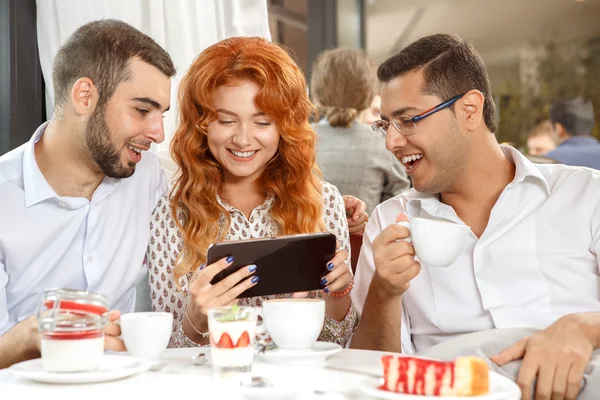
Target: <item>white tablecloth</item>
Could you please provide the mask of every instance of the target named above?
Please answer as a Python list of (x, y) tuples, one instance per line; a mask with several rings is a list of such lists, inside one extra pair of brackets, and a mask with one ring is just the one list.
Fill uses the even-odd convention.
[[(210, 349), (183, 348), (185, 349), (167, 349), (162, 358), (170, 363), (160, 371), (147, 371), (131, 377), (116, 381), (92, 384), (71, 385), (43, 384), (17, 378), (10, 369), (0, 371), (0, 399), (30, 399), (33, 395), (37, 399), (56, 399), (79, 398), (87, 400), (91, 398), (144, 400), (161, 398), (177, 400), (190, 399), (198, 400), (211, 399), (247, 399), (243, 389), (231, 382), (214, 380), (211, 365), (193, 366), (190, 361), (192, 356), (203, 350), (209, 355)], [(324, 366), (336, 366), (372, 374), (382, 374), (380, 359), (384, 353), (370, 351), (345, 349), (329, 358), (324, 365), (287, 365), (263, 363), (257, 357), (253, 366), (252, 375), (266, 376), (275, 386), (284, 386), (293, 388), (294, 395), (288, 399), (368, 399), (359, 388), (367, 382), (375, 379), (362, 375), (328, 369)], [(280, 396), (274, 396), (267, 393), (262, 399), (286, 400)]]

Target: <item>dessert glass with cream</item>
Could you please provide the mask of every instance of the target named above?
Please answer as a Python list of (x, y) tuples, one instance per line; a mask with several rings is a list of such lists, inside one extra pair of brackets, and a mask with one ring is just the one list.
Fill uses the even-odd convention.
[(73, 372), (92, 371), (98, 369), (101, 363), (104, 350), (104, 329), (108, 323), (108, 305), (106, 297), (97, 293), (61, 288), (52, 288), (44, 291), (42, 300), (36, 311), (36, 315), (41, 336), (41, 356), (44, 369), (49, 372)]
[(251, 307), (239, 307), (235, 305), (230, 307), (216, 307), (208, 310), (208, 321), (210, 338), (212, 363), (216, 376), (221, 377), (237, 373), (246, 373), (251, 371), (254, 354), (254, 345), (257, 320), (257, 314), (255, 309)]

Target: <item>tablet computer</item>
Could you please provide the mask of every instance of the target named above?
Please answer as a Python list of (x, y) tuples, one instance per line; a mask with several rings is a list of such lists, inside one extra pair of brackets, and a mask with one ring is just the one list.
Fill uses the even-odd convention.
[(238, 296), (238, 298), (262, 296), (316, 290), (320, 290), (325, 287), (320, 283), (323, 277), (329, 272), (326, 267), (327, 263), (334, 257), (336, 249), (336, 237), (330, 233), (316, 233), (312, 234), (300, 234), (267, 238), (220, 242), (210, 245), (207, 254), (207, 264), (211, 264), (225, 257), (233, 256), (234, 260), (232, 264), (213, 278), (210, 284), (215, 284), (236, 271), (254, 263), (257, 267), (257, 271), (253, 274), (259, 277), (258, 283)]

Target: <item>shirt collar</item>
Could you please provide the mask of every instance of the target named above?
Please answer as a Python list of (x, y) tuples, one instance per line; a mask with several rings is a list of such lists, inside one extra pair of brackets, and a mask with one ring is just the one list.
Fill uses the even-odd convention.
[[(91, 200), (92, 204), (96, 204), (101, 202), (103, 200), (109, 195), (116, 190), (121, 181), (121, 179), (116, 178), (112, 178), (105, 175), (102, 182), (100, 184), (96, 189), (93, 194)], [(130, 179), (129, 177), (125, 179)]]
[(511, 146), (503, 145), (501, 147), (507, 158), (515, 164), (515, 177), (511, 183), (506, 187), (511, 187), (523, 182), (528, 181), (534, 182), (542, 187), (548, 196), (550, 193), (550, 188), (548, 182), (540, 171), (538, 167), (517, 150)]
[[(542, 187), (548, 196), (550, 193), (550, 188), (546, 179), (536, 166), (517, 150), (511, 146), (501, 145), (501, 148), (507, 158), (515, 164), (515, 178), (507, 185), (507, 189), (527, 181), (538, 185)], [(455, 214), (451, 207), (440, 202), (438, 194), (416, 192), (418, 191), (412, 189), (411, 197), (407, 202), (407, 210), (410, 215), (414, 215), (413, 211), (417, 206), (421, 208), (432, 215), (437, 215), (452, 220), (456, 219)]]
[(48, 121), (40, 125), (24, 148), (23, 163), (23, 179), (25, 195), (25, 206), (30, 207), (47, 199), (59, 197), (47, 182), (40, 170), (36, 161), (34, 151), (35, 145), (39, 140), (45, 131), (49, 123)]
[[(254, 209), (253, 212), (257, 210), (261, 211), (266, 210), (268, 211), (271, 207), (274, 200), (274, 198), (273, 194), (269, 194), (266, 199), (264, 203)], [(222, 206), (230, 213), (238, 212), (242, 212), (238, 209), (230, 205), (217, 194), (217, 202)]]
[[(25, 206), (30, 207), (45, 200), (55, 198), (65, 203), (71, 208), (75, 209), (89, 203), (88, 199), (66, 197), (62, 198), (56, 194), (43, 175), (40, 170), (35, 157), (35, 146), (44, 133), (50, 121), (46, 121), (35, 132), (30, 140), (25, 146), (23, 160), (23, 176), (25, 196)], [(121, 180), (105, 176), (103, 180), (94, 193), (92, 197), (92, 203), (98, 203), (105, 198), (116, 189)]]

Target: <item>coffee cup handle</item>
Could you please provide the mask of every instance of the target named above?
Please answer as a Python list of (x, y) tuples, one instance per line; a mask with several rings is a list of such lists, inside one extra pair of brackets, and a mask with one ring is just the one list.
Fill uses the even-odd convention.
[(395, 223), (408, 229), (409, 231), (409, 235), (407, 238), (403, 239), (399, 239), (398, 241), (405, 241), (409, 243), (412, 243), (412, 239), (410, 235), (411, 230), (411, 226), (410, 222), (406, 221), (403, 221)]

